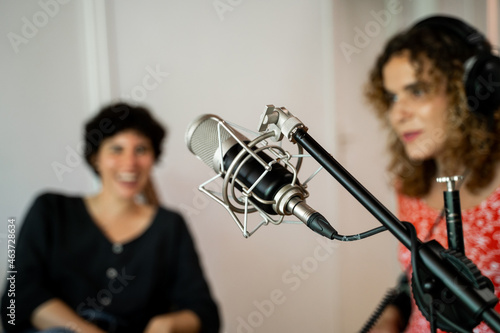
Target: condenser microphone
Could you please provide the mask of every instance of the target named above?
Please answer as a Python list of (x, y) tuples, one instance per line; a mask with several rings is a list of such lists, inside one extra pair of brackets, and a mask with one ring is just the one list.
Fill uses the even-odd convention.
[(216, 115), (207, 114), (199, 117), (190, 124), (186, 133), (186, 143), (190, 151), (224, 179), (234, 180), (234, 186), (240, 191), (246, 193), (249, 201), (261, 210), (272, 215), (294, 215), (314, 231), (332, 240), (337, 233), (324, 217), (305, 202), (305, 190), (300, 184), (295, 175), (279, 162), (279, 158), (274, 158), (264, 152), (265, 148), (257, 146), (255, 140), (251, 141), (241, 133), (237, 131)]

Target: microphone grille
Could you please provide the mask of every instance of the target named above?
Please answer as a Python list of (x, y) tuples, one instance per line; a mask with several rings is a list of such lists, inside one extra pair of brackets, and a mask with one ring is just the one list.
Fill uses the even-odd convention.
[(214, 163), (214, 156), (219, 146), (219, 142), (224, 142), (232, 136), (223, 127), (219, 127), (218, 124), (224, 122), (222, 119), (215, 115), (209, 114), (205, 114), (194, 120), (188, 127), (185, 138), (187, 146), (190, 151), (207, 165), (214, 170), (216, 170)]

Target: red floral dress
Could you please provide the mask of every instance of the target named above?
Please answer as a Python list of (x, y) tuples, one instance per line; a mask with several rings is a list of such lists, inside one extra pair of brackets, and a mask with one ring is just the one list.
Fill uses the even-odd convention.
[[(500, 187), (478, 206), (462, 211), (462, 217), (465, 253), (468, 258), (473, 261), (484, 275), (491, 279), (495, 287), (495, 295), (500, 298)], [(398, 199), (400, 220), (411, 222), (415, 225), (419, 239), (424, 240), (435, 222), (440, 212), (427, 206), (421, 199), (407, 197), (399, 194)], [(430, 325), (418, 309), (413, 300), (413, 311), (406, 332), (430, 332)], [(448, 249), (446, 223), (443, 219), (435, 228), (431, 238), (436, 240)], [(411, 263), (410, 252), (401, 244), (399, 251), (399, 259), (404, 269)], [(472, 332), (493, 332), (485, 323), (481, 323)], [(500, 312), (500, 304), (496, 305), (495, 311)]]

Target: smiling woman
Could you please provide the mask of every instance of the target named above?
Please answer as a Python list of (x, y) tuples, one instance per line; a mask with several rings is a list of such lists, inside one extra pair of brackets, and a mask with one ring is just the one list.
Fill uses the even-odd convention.
[[(192, 238), (183, 218), (177, 213), (159, 206), (151, 180), (151, 170), (161, 153), (161, 145), (166, 131), (146, 109), (125, 104), (116, 104), (104, 108), (85, 125), (86, 160), (102, 181), (99, 193), (83, 197), (49, 193), (42, 194), (35, 201), (25, 219), (17, 245), (16, 324), (11, 326), (4, 311), (2, 321), (7, 332), (63, 331), (104, 332), (219, 332), (218, 308), (211, 295), (209, 286), (204, 276)], [(2, 309), (7, 307), (11, 298), (6, 292), (2, 299)]]

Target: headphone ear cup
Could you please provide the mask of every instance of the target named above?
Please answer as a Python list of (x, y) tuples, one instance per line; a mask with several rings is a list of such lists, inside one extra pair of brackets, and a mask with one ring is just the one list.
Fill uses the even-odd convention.
[(489, 118), (494, 112), (500, 108), (500, 58), (492, 54), (484, 53), (480, 53), (467, 61), (464, 65), (465, 69), (464, 83), (469, 109), (475, 114), (483, 115)]

